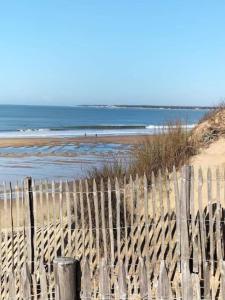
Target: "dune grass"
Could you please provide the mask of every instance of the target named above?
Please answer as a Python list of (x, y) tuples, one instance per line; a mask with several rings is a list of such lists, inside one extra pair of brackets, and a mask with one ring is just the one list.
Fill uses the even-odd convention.
[(190, 140), (190, 131), (183, 127), (180, 122), (173, 124), (171, 123), (164, 127), (161, 131), (154, 135), (142, 139), (141, 142), (130, 151), (130, 156), (129, 163), (125, 164), (121, 160), (116, 160), (112, 163), (105, 163), (102, 167), (93, 169), (88, 173), (88, 179), (95, 179), (98, 183), (102, 177), (104, 181), (108, 178), (112, 179), (116, 177), (120, 180), (123, 180), (125, 176), (129, 179), (129, 175), (134, 176), (138, 174), (142, 177), (144, 173), (150, 181), (152, 172), (157, 173), (160, 169), (163, 173), (166, 169), (170, 172), (174, 166), (178, 168), (189, 161), (190, 157), (197, 153), (198, 147)]

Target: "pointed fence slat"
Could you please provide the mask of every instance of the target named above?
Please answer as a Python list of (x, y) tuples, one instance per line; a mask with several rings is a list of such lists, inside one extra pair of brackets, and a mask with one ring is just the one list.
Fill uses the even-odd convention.
[(158, 177), (158, 185), (159, 195), (160, 213), (160, 218), (162, 225), (161, 242), (161, 259), (164, 260), (165, 248), (165, 232), (164, 211), (163, 194), (163, 186), (161, 170), (159, 170)]
[(80, 198), (79, 196), (80, 202), (80, 206), (81, 222), (81, 226), (82, 242), (82, 252), (84, 256), (85, 252), (85, 226), (84, 209), (84, 202), (83, 187), (81, 179), (79, 182), (79, 192)]
[(92, 217), (92, 213), (90, 201), (91, 201), (89, 195), (89, 189), (87, 179), (85, 182), (86, 196), (87, 202), (88, 214), (89, 230), (89, 246), (90, 258), (91, 264), (93, 261), (93, 248), (92, 250), (93, 244), (93, 240), (94, 240), (93, 236), (93, 232)]
[(181, 231), (180, 230), (180, 201), (179, 188), (178, 184), (177, 175), (175, 167), (173, 169), (173, 173), (174, 189), (175, 197), (176, 215), (176, 235), (177, 245), (176, 250), (178, 259), (179, 259), (181, 254), (180, 251), (181, 251), (180, 246)]
[(215, 213), (216, 217), (216, 244), (217, 260), (221, 261), (222, 259), (222, 252), (221, 237), (221, 233), (220, 229), (221, 225), (221, 208), (220, 201), (221, 203), (220, 192), (220, 172), (218, 167), (216, 170), (216, 209)]
[[(127, 195), (126, 190), (127, 192), (126, 185), (126, 177), (124, 177), (123, 186), (123, 207), (124, 225), (124, 245), (125, 253), (128, 253), (128, 230), (127, 213), (128, 209), (127, 208)], [(128, 259), (128, 255), (126, 255), (125, 259), (126, 273), (128, 273), (128, 263), (129, 263)]]
[[(172, 226), (171, 217), (172, 219), (171, 212), (171, 197), (170, 193), (171, 193), (170, 179), (168, 170), (166, 169), (165, 179), (166, 191), (166, 198), (167, 210), (168, 228), (168, 235), (169, 241), (172, 241), (173, 239), (172, 230)], [(169, 247), (168, 257), (168, 261), (172, 261), (172, 257), (173, 253), (172, 254), (173, 248), (174, 247)]]
[(45, 300), (48, 299), (48, 292), (47, 281), (47, 277), (45, 268), (43, 264), (41, 264), (40, 269), (40, 280), (41, 296), (41, 300)]
[(141, 299), (146, 300), (148, 300), (150, 298), (149, 291), (149, 283), (147, 270), (145, 262), (143, 258), (139, 258), (139, 273), (140, 289), (140, 293)]
[(99, 287), (100, 299), (105, 300), (109, 300), (111, 299), (110, 282), (109, 272), (106, 259), (104, 257), (101, 261), (100, 265), (99, 276)]
[(70, 257), (72, 254), (72, 224), (71, 211), (71, 207), (70, 194), (68, 181), (66, 181), (65, 191), (66, 195), (66, 204), (67, 214), (68, 230), (68, 256)]
[(191, 277), (192, 281), (192, 285), (193, 297), (189, 299), (191, 299), (200, 300), (201, 298), (200, 282), (200, 280), (198, 274), (192, 274)]
[(73, 198), (74, 214), (75, 231), (75, 236), (74, 240), (75, 244), (74, 246), (75, 256), (76, 257), (78, 253), (78, 203), (77, 188), (76, 181), (74, 181), (73, 184)]
[(26, 264), (25, 264), (21, 274), (22, 276), (22, 285), (23, 295), (23, 299), (30, 299), (31, 297), (31, 276), (28, 265)]
[(163, 259), (160, 264), (160, 271), (159, 275), (157, 291), (157, 295), (158, 299), (163, 300), (171, 299), (172, 293), (170, 283), (168, 276), (168, 273), (166, 267), (165, 262)]
[(56, 200), (55, 187), (55, 183), (56, 182), (52, 181), (52, 201), (53, 209), (52, 207), (53, 213), (52, 211), (53, 215), (53, 223), (54, 229), (53, 234), (54, 238), (53, 236), (54, 241), (53, 246), (54, 244), (54, 257), (56, 257), (57, 249), (57, 241), (56, 232), (57, 234), (56, 225), (57, 211)]
[(220, 263), (221, 277), (220, 282), (221, 280), (220, 295), (221, 299), (224, 300), (225, 300), (225, 261), (223, 260), (221, 260)]
[(155, 267), (155, 264), (157, 259), (156, 244), (157, 238), (156, 234), (154, 234), (156, 230), (156, 219), (157, 221), (156, 212), (156, 191), (155, 176), (153, 172), (152, 173), (151, 177), (152, 191), (151, 190), (152, 198), (151, 200), (152, 204), (152, 219), (153, 235), (152, 242), (151, 244), (153, 245), (150, 249), (152, 248), (153, 250), (153, 255), (151, 263), (153, 268)]
[(186, 272), (187, 274), (187, 265), (189, 261), (190, 254), (189, 253), (189, 238), (188, 225), (189, 213), (188, 216), (188, 220), (187, 217), (188, 205), (186, 204), (190, 201), (187, 197), (187, 188), (188, 190), (190, 188), (186, 186), (191, 183), (190, 182), (187, 177), (187, 171), (185, 166), (184, 168), (183, 166), (181, 175), (182, 177), (181, 183), (180, 202), (180, 229), (181, 235), (180, 233), (181, 253), (181, 271), (184, 276)]
[(13, 299), (12, 300), (16, 299), (16, 280), (14, 274), (15, 273), (11, 273), (9, 276), (9, 299)]
[(105, 211), (105, 192), (103, 179), (101, 179), (100, 187), (101, 193), (101, 197), (100, 195), (101, 201), (101, 219), (102, 229), (103, 245), (104, 257), (107, 261), (107, 245), (106, 232), (106, 228)]
[(93, 187), (94, 201), (95, 217), (95, 221), (96, 239), (96, 245), (97, 261), (98, 266), (100, 262), (100, 232), (99, 215), (99, 207), (98, 200), (97, 189), (96, 182), (94, 179), (93, 183)]
[(61, 256), (64, 256), (65, 254), (64, 236), (63, 223), (64, 207), (63, 202), (64, 204), (63, 197), (63, 183), (64, 182), (60, 181), (59, 192), (59, 202), (60, 212), (59, 216), (60, 220), (60, 233), (61, 249)]
[(119, 264), (119, 269), (118, 282), (119, 298), (119, 299), (123, 300), (127, 300), (128, 298), (127, 285), (126, 278), (126, 274), (125, 267), (122, 261), (120, 261)]
[(81, 284), (81, 299), (87, 300), (91, 300), (92, 298), (92, 292), (91, 277), (91, 273), (89, 263), (86, 257), (85, 257), (82, 271)]
[(117, 248), (118, 260), (120, 260), (121, 243), (121, 235), (120, 218), (120, 200), (121, 202), (120, 195), (120, 190), (118, 180), (116, 177), (115, 190), (116, 188), (116, 221), (117, 219), (116, 225), (117, 241)]
[(182, 299), (184, 300), (188, 300), (192, 299), (193, 295), (192, 280), (189, 268), (189, 263), (188, 261), (184, 261), (182, 264)]
[(114, 264), (114, 245), (114, 234), (113, 225), (112, 208), (112, 201), (111, 182), (109, 177), (108, 180), (107, 186), (108, 190), (108, 208), (109, 226), (110, 243), (111, 255), (111, 266), (115, 265)]
[(210, 246), (210, 270), (212, 276), (214, 273), (214, 247), (213, 242), (214, 244), (213, 237), (213, 219), (212, 202), (212, 174), (211, 169), (208, 169), (207, 174), (207, 182), (208, 190), (207, 188), (208, 194), (208, 202), (209, 224), (209, 228)]

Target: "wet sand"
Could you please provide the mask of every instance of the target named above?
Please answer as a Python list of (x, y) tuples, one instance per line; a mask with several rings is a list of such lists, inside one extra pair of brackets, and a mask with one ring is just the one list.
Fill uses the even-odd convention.
[(0, 147), (19, 147), (40, 146), (50, 146), (66, 144), (92, 143), (104, 143), (127, 144), (137, 144), (147, 137), (151, 137), (148, 135), (128, 135), (126, 136), (101, 136), (97, 137), (93, 136), (80, 137), (66, 138), (0, 138)]

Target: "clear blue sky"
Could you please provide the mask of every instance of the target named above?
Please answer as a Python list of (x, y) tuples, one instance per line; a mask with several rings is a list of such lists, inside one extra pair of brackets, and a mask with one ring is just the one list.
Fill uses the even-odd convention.
[(70, 0), (26, 0), (0, 0), (0, 103), (76, 105), (77, 104), (182, 104), (211, 105), (225, 97), (225, 1), (193, 0), (184, 1), (162, 0), (153, 1), (147, 0), (106, 0), (102, 1)]

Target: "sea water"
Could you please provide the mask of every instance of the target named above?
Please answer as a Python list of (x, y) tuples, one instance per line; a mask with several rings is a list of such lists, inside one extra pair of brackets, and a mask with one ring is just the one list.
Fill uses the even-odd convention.
[[(179, 109), (145, 108), (141, 107), (137, 108), (125, 107), (88, 107), (84, 106), (68, 107), (26, 106), (14, 106), (2, 105), (0, 108), (0, 138), (26, 138), (33, 137), (35, 138), (68, 137), (100, 135), (115, 135), (152, 134), (159, 130), (169, 122), (181, 121), (184, 127), (192, 128), (207, 111), (204, 109)], [(47, 179), (52, 180), (81, 178), (85, 176), (91, 168), (97, 167), (106, 162), (111, 162), (116, 158), (128, 157), (131, 145), (124, 145), (109, 143), (88, 143), (66, 144), (61, 143), (61, 145), (55, 145), (20, 147), (0, 147), (0, 181), (20, 181), (27, 176), (31, 176), (35, 179)]]
[(199, 108), (191, 109), (153, 108), (145, 108), (141, 107), (137, 108), (129, 107), (105, 106), (106, 107), (96, 106), (77, 106), (71, 107), (33, 106), (0, 105), (0, 137), (68, 137), (90, 135), (118, 135), (141, 134), (150, 134), (164, 126), (169, 122), (181, 121), (184, 126), (193, 127), (206, 112), (208, 110)]

